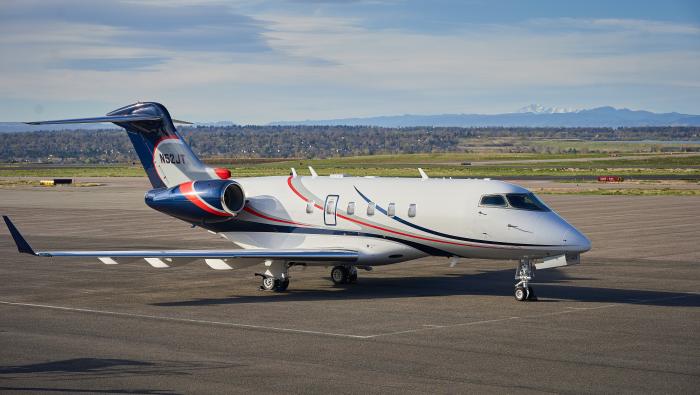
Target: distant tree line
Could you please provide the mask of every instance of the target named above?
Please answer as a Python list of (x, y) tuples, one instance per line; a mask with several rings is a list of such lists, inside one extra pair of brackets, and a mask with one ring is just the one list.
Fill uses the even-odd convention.
[[(389, 128), (354, 126), (212, 126), (181, 128), (180, 132), (196, 153), (205, 158), (321, 158), (362, 155), (445, 152), (460, 152), (470, 149), (463, 143), (469, 139), (485, 141), (502, 138), (554, 139), (575, 139), (596, 141), (655, 140), (700, 140), (700, 127), (581, 128), (465, 128), (441, 127)], [(64, 130), (9, 133), (0, 133), (0, 162), (25, 161), (36, 162), (101, 163), (118, 163), (133, 162), (138, 160), (126, 133), (120, 130)], [(513, 152), (522, 151), (523, 147), (513, 147)], [(508, 146), (501, 142), (493, 145)]]

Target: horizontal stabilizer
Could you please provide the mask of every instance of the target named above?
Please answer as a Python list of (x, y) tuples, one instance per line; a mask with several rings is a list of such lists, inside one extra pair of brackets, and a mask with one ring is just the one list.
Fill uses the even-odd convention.
[(135, 114), (131, 115), (122, 115), (106, 116), (87, 118), (66, 119), (62, 120), (55, 120), (31, 122), (26, 122), (26, 124), (33, 125), (60, 124), (97, 123), (104, 123), (111, 122), (115, 123), (120, 122), (154, 121), (158, 121), (162, 119), (160, 115), (144, 114)]

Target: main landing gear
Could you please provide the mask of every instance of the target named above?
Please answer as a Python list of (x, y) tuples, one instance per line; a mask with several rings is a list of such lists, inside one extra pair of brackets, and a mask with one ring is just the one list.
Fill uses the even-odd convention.
[(289, 285), (288, 268), (289, 267), (287, 263), (283, 261), (271, 261), (269, 260), (264, 262), (267, 269), (264, 273), (256, 273), (256, 276), (262, 277), (260, 289), (267, 291), (282, 292), (286, 291)]
[(338, 285), (342, 284), (355, 283), (358, 277), (356, 268), (353, 266), (335, 266), (331, 271), (331, 279), (334, 284)]
[(529, 286), (529, 281), (534, 278), (535, 268), (533, 261), (528, 258), (521, 258), (515, 273), (515, 280), (520, 280), (515, 286), (514, 297), (519, 301), (523, 301), (527, 300), (532, 301), (538, 300), (532, 287)]

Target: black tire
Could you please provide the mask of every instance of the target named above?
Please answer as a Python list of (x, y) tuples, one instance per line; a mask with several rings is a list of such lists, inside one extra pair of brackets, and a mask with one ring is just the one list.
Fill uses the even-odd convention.
[(272, 277), (263, 277), (262, 281), (261, 282), (261, 289), (267, 291), (271, 291), (276, 289), (277, 287), (277, 280), (276, 280)]
[(289, 279), (285, 279), (283, 280), (276, 280), (276, 285), (274, 291), (277, 292), (282, 292), (286, 291), (289, 285)]
[(355, 273), (350, 274), (349, 278), (349, 282), (352, 283), (356, 283), (358, 279), (358, 277), (357, 272), (353, 272)]
[(349, 280), (349, 271), (343, 266), (335, 266), (331, 271), (331, 279), (334, 284), (338, 285), (343, 284), (347, 284)]
[(528, 296), (527, 300), (532, 301), (536, 301), (538, 300), (533, 288), (532, 287), (528, 287)]
[(527, 296), (527, 292), (525, 288), (518, 286), (517, 288), (516, 286), (514, 293), (515, 299), (519, 301), (523, 301), (526, 300)]

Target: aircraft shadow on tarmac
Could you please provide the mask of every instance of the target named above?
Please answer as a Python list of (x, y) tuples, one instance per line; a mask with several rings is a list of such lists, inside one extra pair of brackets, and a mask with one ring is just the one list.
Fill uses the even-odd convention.
[[(11, 380), (20, 380), (25, 379), (47, 381), (74, 379), (116, 378), (121, 377), (163, 375), (191, 375), (202, 369), (219, 369), (223, 367), (229, 367), (233, 364), (214, 363), (210, 362), (203, 363), (191, 362), (161, 361), (151, 362), (121, 359), (83, 358), (70, 359), (14, 366), (0, 366), (0, 379)], [(17, 386), (0, 386), (0, 391), (41, 392), (94, 393), (152, 394), (162, 395), (177, 393), (169, 390), (145, 389), (88, 389), (76, 388), (42, 387), (35, 385), (28, 387)]]
[[(512, 297), (514, 269), (487, 271), (475, 274), (447, 274), (442, 276), (377, 278), (360, 276), (358, 283), (349, 285), (337, 286), (327, 290), (319, 289), (309, 290), (293, 289), (294, 281), (286, 293), (278, 293), (261, 292), (253, 297), (248, 295), (154, 303), (150, 305), (164, 307), (217, 305), (251, 303), (370, 299), (380, 299), (470, 295), (505, 296)], [(555, 269), (537, 273), (536, 281), (532, 285), (540, 299), (538, 303), (567, 301), (630, 304), (656, 306), (679, 306), (696, 307), (700, 306), (700, 295), (691, 293), (650, 291), (644, 290), (561, 285), (576, 280), (580, 281), (593, 280), (589, 278), (567, 276), (564, 272)]]

